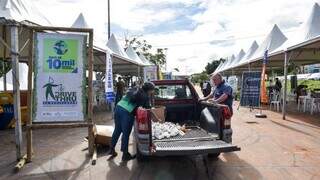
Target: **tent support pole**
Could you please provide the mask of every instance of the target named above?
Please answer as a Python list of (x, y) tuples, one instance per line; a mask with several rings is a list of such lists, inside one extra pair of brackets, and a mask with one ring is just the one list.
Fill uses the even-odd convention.
[[(89, 34), (89, 43), (88, 62), (88, 68), (89, 72), (88, 77), (88, 91), (88, 123), (90, 124), (94, 124), (92, 116), (93, 111), (92, 100), (92, 90), (93, 82), (92, 84), (93, 70), (93, 31), (90, 31)], [(94, 141), (93, 126), (89, 126), (88, 129), (88, 133), (89, 139), (88, 144), (89, 154), (90, 156), (93, 155), (94, 151)]]
[(19, 52), (18, 39), (18, 26), (14, 25), (10, 27), (11, 29), (11, 49), (12, 69), (13, 84), (14, 104), (14, 118), (16, 122), (15, 129), (16, 148), (16, 152), (17, 160), (20, 160), (22, 157), (21, 147), (22, 143), (22, 137), (21, 120), (21, 116), (20, 97), (20, 93), (19, 72), (19, 57), (18, 50)]
[(34, 41), (33, 36), (34, 32), (31, 28), (29, 36), (30, 39), (29, 50), (28, 68), (29, 66), (28, 73), (28, 114), (28, 119), (27, 124), (28, 126), (26, 135), (27, 141), (27, 162), (31, 162), (32, 160), (33, 147), (32, 146), (32, 128), (29, 126), (32, 126), (32, 106), (33, 108), (32, 95), (33, 95), (32, 91), (33, 77), (32, 79), (33, 67), (33, 55), (34, 49), (33, 45)]
[(287, 108), (286, 104), (287, 94), (287, 71), (288, 57), (288, 53), (289, 52), (285, 51), (284, 69), (284, 84), (283, 97), (282, 112), (283, 120), (287, 119), (286, 118), (286, 112)]
[[(3, 84), (4, 92), (8, 91), (7, 90), (7, 82), (6, 84), (7, 80), (5, 70), (6, 69), (5, 66), (6, 64), (4, 60), (5, 60), (6, 56), (7, 47), (3, 44), (3, 68), (2, 66), (3, 72)], [(6, 27), (4, 24), (2, 31), (3, 31), (2, 34), (2, 40), (3, 38), (5, 45), (6, 43)]]

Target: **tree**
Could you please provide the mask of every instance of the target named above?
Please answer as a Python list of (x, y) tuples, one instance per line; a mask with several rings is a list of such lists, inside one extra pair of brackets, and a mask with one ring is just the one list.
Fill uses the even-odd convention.
[(145, 40), (141, 40), (141, 35), (137, 35), (127, 38), (126, 36), (125, 40), (126, 44), (125, 46), (126, 48), (130, 45), (132, 46), (135, 51), (139, 54), (143, 54), (150, 62), (160, 67), (162, 67), (165, 63), (166, 65), (166, 56), (165, 51), (168, 49), (164, 48), (157, 48), (155, 52), (152, 52), (152, 45), (151, 45)]
[(209, 78), (208, 73), (207, 75), (206, 71), (203, 71), (203, 72), (191, 75), (191, 81), (194, 83), (198, 83), (203, 82), (208, 80)]
[(10, 62), (2, 61), (0, 58), (0, 77), (1, 77), (8, 72), (11, 68), (11, 63)]
[(212, 74), (216, 69), (219, 65), (220, 63), (225, 61), (225, 59), (221, 58), (218, 60), (213, 59), (211, 62), (208, 62), (205, 68), (206, 73), (208, 74)]

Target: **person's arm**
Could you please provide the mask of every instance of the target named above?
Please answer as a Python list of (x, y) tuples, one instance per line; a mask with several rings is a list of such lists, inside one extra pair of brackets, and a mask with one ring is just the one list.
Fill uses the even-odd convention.
[(213, 98), (213, 91), (211, 91), (211, 93), (207, 96), (199, 99), (199, 101), (206, 101), (210, 99), (211, 98)]
[(214, 102), (220, 104), (218, 103), (222, 103), (225, 102), (229, 95), (225, 93), (223, 93), (219, 98), (214, 100)]
[(229, 86), (227, 86), (223, 91), (223, 93), (219, 98), (215, 99), (214, 100), (215, 103), (224, 103), (230, 95), (231, 97), (232, 95), (232, 88)]

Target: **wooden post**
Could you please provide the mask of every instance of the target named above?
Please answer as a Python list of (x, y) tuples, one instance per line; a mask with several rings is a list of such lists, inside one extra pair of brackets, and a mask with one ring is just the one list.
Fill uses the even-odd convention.
[(27, 126), (28, 124), (26, 137), (27, 139), (27, 162), (31, 162), (32, 158), (33, 151), (32, 142), (32, 128), (30, 127), (32, 124), (32, 114), (33, 100), (32, 102), (33, 95), (32, 91), (33, 91), (32, 87), (33, 77), (32, 79), (33, 67), (33, 55), (34, 49), (33, 44), (34, 40), (33, 38), (34, 32), (31, 28), (29, 38), (30, 39), (29, 50), (28, 69), (28, 99), (27, 97), (28, 105), (28, 117)]
[(282, 112), (283, 120), (287, 119), (286, 118), (286, 104), (287, 88), (287, 70), (288, 58), (288, 54), (287, 56), (288, 52), (286, 50), (285, 52), (284, 68), (284, 84), (283, 97)]
[[(89, 123), (93, 124), (92, 113), (93, 110), (92, 105), (92, 83), (93, 59), (93, 31), (90, 31), (89, 34), (89, 48), (88, 57), (88, 72), (89, 70), (88, 79), (88, 123)], [(89, 155), (93, 155), (94, 147), (94, 141), (93, 130), (93, 126), (91, 125), (89, 125), (88, 130), (89, 142), (88, 140), (89, 150)]]
[(14, 118), (16, 122), (15, 129), (16, 148), (16, 152), (17, 160), (21, 159), (22, 157), (21, 149), (22, 141), (21, 117), (20, 97), (20, 93), (19, 72), (19, 59), (18, 54), (19, 50), (18, 37), (18, 28), (16, 25), (12, 25), (11, 28), (11, 49), (12, 69), (13, 84), (14, 104)]

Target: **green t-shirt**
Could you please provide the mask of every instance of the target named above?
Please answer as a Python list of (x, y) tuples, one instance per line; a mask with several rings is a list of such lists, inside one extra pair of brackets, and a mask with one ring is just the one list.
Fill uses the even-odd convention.
[(130, 102), (128, 97), (126, 96), (125, 96), (116, 104), (118, 105), (125, 109), (130, 113), (135, 109), (137, 105), (135, 104)]

